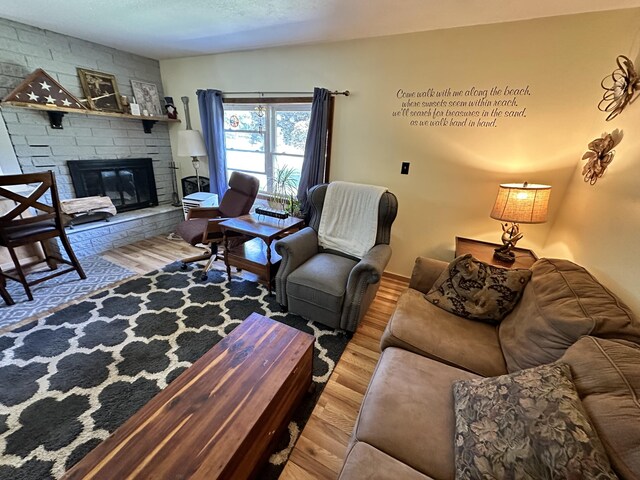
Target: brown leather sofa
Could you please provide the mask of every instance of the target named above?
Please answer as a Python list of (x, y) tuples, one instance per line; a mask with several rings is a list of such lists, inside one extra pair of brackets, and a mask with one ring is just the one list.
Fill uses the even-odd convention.
[(640, 323), (627, 307), (583, 268), (565, 260), (539, 259), (532, 268), (533, 275), (514, 310), (497, 326), (458, 317), (430, 304), (423, 296), (446, 267), (448, 263), (424, 258), (417, 258), (409, 289), (402, 294), (382, 339), (381, 346), (383, 351), (363, 401), (339, 479), (453, 479), (455, 474), (454, 455), (455, 418), (452, 386), (457, 380), (500, 375), (558, 360), (568, 364), (581, 402), (603, 445), (615, 472), (623, 479), (640, 479)]

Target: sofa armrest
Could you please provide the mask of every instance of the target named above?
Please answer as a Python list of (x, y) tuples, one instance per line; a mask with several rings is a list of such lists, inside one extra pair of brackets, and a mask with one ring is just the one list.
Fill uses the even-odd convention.
[(386, 266), (390, 260), (392, 251), (390, 246), (386, 244), (379, 244), (370, 249), (355, 266), (349, 276), (347, 283), (344, 301), (344, 306), (341, 319), (341, 328), (351, 332), (355, 331), (362, 316), (366, 311), (374, 297), (382, 275)]
[(448, 263), (443, 261), (424, 257), (417, 257), (415, 262), (410, 281), (409, 287), (424, 293), (428, 292), (442, 272), (447, 268)]
[(286, 307), (287, 306), (286, 287), (287, 276), (318, 252), (318, 241), (317, 234), (311, 227), (306, 227), (278, 241), (275, 244), (275, 249), (282, 259), (275, 278), (276, 294), (276, 299), (279, 304)]

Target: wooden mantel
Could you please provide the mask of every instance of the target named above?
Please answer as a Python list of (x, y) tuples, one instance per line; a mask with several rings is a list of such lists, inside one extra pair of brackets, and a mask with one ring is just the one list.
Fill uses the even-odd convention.
[(75, 108), (60, 107), (55, 105), (46, 105), (12, 101), (7, 101), (0, 104), (8, 106), (43, 111), (48, 114), (52, 128), (57, 129), (62, 129), (62, 119), (65, 114), (70, 113), (91, 115), (95, 116), (112, 117), (126, 119), (133, 119), (142, 121), (145, 133), (151, 133), (152, 126), (159, 121), (162, 122), (180, 122), (180, 119), (171, 119), (166, 116), (139, 116), (128, 114), (112, 112), (107, 112), (92, 110), (82, 110)]

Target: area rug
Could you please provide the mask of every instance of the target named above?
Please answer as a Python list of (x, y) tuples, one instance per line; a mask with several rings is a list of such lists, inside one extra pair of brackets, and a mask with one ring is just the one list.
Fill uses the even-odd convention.
[[(9, 306), (0, 301), (0, 329), (12, 324), (47, 311), (81, 297), (119, 281), (132, 276), (134, 272), (110, 262), (97, 255), (83, 258), (80, 262), (87, 277), (83, 281), (75, 271), (67, 273), (31, 287), (34, 298), (33, 302), (28, 300), (22, 285), (11, 280), (7, 281), (7, 289), (15, 302), (15, 305)], [(29, 277), (30, 280), (37, 278), (38, 274)], [(50, 272), (47, 270), (40, 275)]]
[(161, 270), (130, 280), (39, 320), (0, 336), (0, 480), (58, 478), (233, 329), (253, 311), (315, 335), (313, 378), (316, 387), (313, 394), (307, 395), (295, 413), (280, 444), (282, 449), (272, 455), (260, 478), (277, 478), (348, 340), (345, 334), (282, 312), (276, 302), (261, 285), (237, 277), (228, 282), (223, 272), (211, 271), (206, 282), (198, 281), (199, 273), (194, 271), (182, 272), (177, 262)]

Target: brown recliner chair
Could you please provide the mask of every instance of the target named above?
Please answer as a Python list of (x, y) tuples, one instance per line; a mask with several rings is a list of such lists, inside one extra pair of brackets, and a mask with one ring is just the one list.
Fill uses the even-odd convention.
[[(203, 254), (183, 259), (182, 269), (188, 269), (188, 263), (204, 260), (208, 260), (200, 279), (205, 280), (213, 262), (218, 258), (218, 245), (223, 241), (223, 235), (219, 223), (227, 219), (248, 214), (256, 198), (259, 187), (259, 182), (257, 178), (240, 172), (233, 172), (229, 181), (229, 188), (223, 196), (218, 207), (196, 207), (189, 210), (187, 220), (179, 224), (176, 231), (178, 235), (193, 246), (204, 244), (207, 248)], [(246, 239), (238, 237), (234, 243), (240, 243)]]

